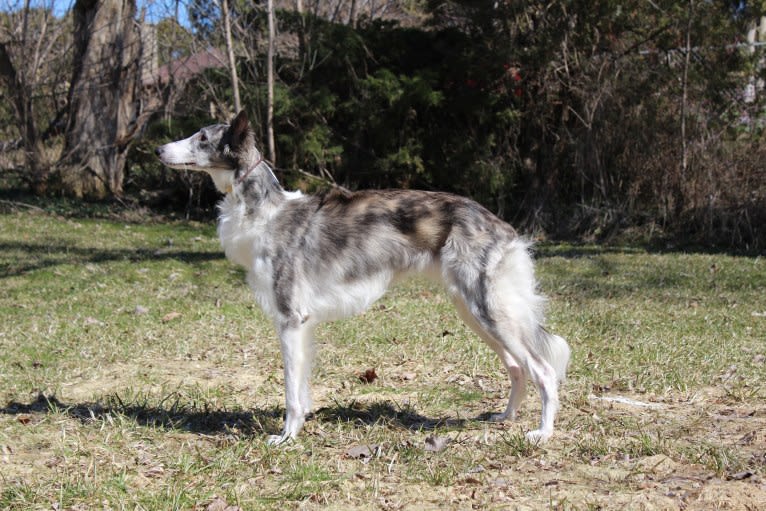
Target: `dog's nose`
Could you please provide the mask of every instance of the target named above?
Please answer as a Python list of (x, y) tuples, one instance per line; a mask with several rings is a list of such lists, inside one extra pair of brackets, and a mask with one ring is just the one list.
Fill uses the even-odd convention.
[(155, 152), (155, 155), (160, 156), (162, 151), (162, 149), (161, 147), (157, 147), (154, 152)]

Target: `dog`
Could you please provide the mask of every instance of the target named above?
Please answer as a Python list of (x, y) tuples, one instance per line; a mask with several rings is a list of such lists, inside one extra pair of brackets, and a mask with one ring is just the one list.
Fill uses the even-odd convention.
[(511, 392), (504, 412), (490, 416), (492, 422), (514, 417), (526, 393), (527, 378), (532, 380), (542, 399), (542, 415), (539, 427), (525, 435), (530, 442), (545, 442), (552, 434), (559, 403), (558, 386), (565, 378), (571, 350), (563, 338), (548, 332), (543, 325), (543, 297), (538, 294), (529, 244), (514, 229), (473, 200), (448, 193), (409, 190), (349, 191), (335, 188), (312, 196), (284, 190), (257, 148), (244, 110), (229, 123), (207, 126), (188, 138), (160, 146), (154, 151), (164, 165), (173, 168), (207, 172), (224, 197), (219, 206), (218, 233), (227, 258), (247, 269), (247, 281), (264, 312), (272, 319), (280, 340), (284, 367), (286, 413), (282, 434), (269, 436), (268, 444), (276, 445), (296, 438), (311, 410), (310, 378), (314, 356), (314, 328), (320, 323), (361, 313), (383, 295), (391, 283), (408, 274), (423, 273), (442, 280), (459, 313), (468, 326), (496, 352), (511, 378)]

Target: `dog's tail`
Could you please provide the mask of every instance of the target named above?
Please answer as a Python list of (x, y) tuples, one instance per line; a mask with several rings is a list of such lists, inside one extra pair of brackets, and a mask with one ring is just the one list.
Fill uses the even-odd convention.
[[(530, 243), (522, 239), (515, 239), (507, 247), (503, 258), (499, 265), (497, 295), (507, 318), (520, 329), (520, 334), (528, 350), (551, 365), (555, 372), (558, 384), (565, 380), (570, 357), (570, 349), (566, 341), (562, 337), (549, 333), (543, 325), (545, 298), (537, 293), (537, 284), (534, 274), (533, 263), (530, 252)], [(523, 355), (519, 360), (523, 360)]]
[(565, 380), (571, 352), (568, 344), (564, 338), (549, 332), (542, 326), (538, 326), (537, 332), (532, 338), (534, 349), (540, 356), (552, 366), (555, 371), (558, 383), (563, 383)]

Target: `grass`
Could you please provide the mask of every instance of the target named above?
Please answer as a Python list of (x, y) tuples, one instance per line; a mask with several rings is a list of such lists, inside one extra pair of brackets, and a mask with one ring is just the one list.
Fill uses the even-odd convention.
[[(279, 348), (271, 327), (251, 299), (242, 272), (223, 259), (212, 224), (132, 218), (98, 218), (4, 206), (0, 218), (0, 315), (0, 509), (205, 509), (218, 499), (243, 509), (301, 508), (376, 509), (452, 508), (593, 509), (709, 507), (756, 510), (765, 501), (766, 427), (766, 301), (766, 261), (760, 257), (648, 252), (640, 248), (558, 245), (537, 247), (538, 275), (549, 298), (549, 328), (570, 340), (574, 355), (553, 440), (542, 446), (528, 444), (523, 435), (539, 420), (539, 399), (532, 389), (517, 421), (496, 426), (476, 419), (486, 412), (503, 410), (509, 386), (496, 357), (458, 321), (447, 298), (435, 286), (419, 281), (396, 288), (363, 316), (321, 327), (318, 333), (318, 363), (314, 378), (316, 411), (299, 440), (285, 448), (267, 448), (263, 439), (281, 428), (283, 391)], [(429, 435), (451, 439), (440, 453), (424, 449)], [(369, 457), (350, 455), (352, 446), (378, 446)], [(366, 385), (357, 376), (372, 367), (380, 378)], [(631, 398), (638, 404), (615, 403), (612, 398)]]

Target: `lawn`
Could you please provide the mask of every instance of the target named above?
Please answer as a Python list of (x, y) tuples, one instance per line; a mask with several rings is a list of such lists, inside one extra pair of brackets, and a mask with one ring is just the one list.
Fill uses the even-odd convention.
[[(462, 325), (440, 289), (420, 280), (398, 286), (361, 317), (323, 326), (318, 332), (318, 362), (313, 381), (316, 411), (297, 441), (285, 447), (266, 447), (265, 437), (280, 430), (283, 410), (281, 363), (275, 333), (249, 295), (242, 272), (223, 258), (212, 224), (163, 220), (135, 213), (111, 218), (106, 210), (97, 218), (3, 203), (0, 209), (0, 492), (1, 509), (240, 509), (328, 508), (343, 509), (765, 509), (766, 497), (766, 259), (678, 252), (656, 253), (637, 248), (540, 244), (535, 251), (542, 290), (549, 296), (549, 329), (569, 339), (574, 354), (553, 438), (542, 446), (527, 444), (523, 433), (536, 427), (541, 406), (535, 389), (530, 392), (517, 421), (498, 425), (479, 420), (485, 412), (503, 410), (510, 385), (497, 358)], [(367, 383), (359, 376), (373, 368), (377, 378)]]

